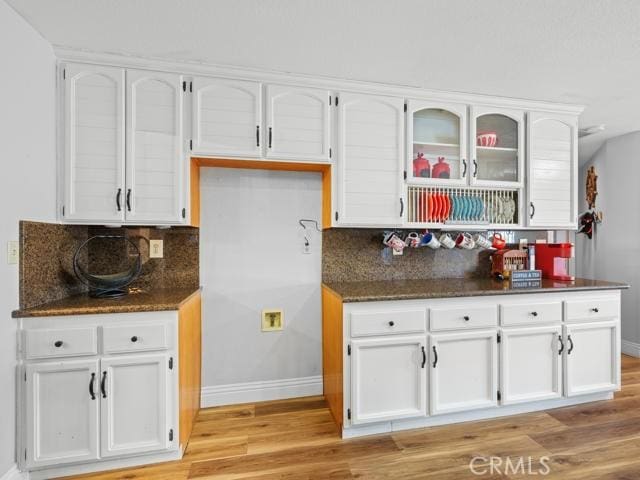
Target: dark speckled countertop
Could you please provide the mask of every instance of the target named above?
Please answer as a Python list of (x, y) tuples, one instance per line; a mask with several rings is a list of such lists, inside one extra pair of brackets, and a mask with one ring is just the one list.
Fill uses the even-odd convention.
[(490, 278), (454, 278), (452, 279), (430, 279), (344, 282), (330, 282), (322, 284), (336, 293), (345, 303), (358, 302), (394, 300), (423, 299), (483, 296), (508, 294), (539, 293), (569, 291), (608, 290), (629, 288), (628, 284), (578, 278), (571, 282), (565, 282), (543, 279), (541, 288), (526, 288), (510, 289), (508, 281), (503, 282), (494, 280)]
[(72, 315), (120, 313), (176, 310), (192, 296), (200, 291), (199, 287), (193, 288), (159, 289), (151, 292), (141, 291), (135, 291), (124, 297), (109, 299), (99, 299), (90, 297), (85, 294), (72, 296), (33, 307), (14, 311), (11, 315), (15, 318)]

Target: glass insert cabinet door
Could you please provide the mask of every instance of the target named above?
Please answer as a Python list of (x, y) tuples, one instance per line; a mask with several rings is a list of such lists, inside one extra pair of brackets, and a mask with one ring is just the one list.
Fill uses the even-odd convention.
[(510, 110), (479, 106), (471, 108), (471, 133), (470, 137), (471, 149), (470, 179), (472, 184), (479, 185), (504, 186), (522, 186), (524, 139), (524, 111)]
[(465, 185), (469, 169), (467, 154), (467, 106), (458, 104), (447, 104), (413, 100), (408, 100), (407, 105), (407, 152), (408, 156), (407, 179), (410, 183), (419, 184), (452, 185)]

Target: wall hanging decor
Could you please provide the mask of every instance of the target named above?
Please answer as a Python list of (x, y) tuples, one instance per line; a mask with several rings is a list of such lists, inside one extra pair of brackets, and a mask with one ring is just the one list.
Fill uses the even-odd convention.
[(587, 169), (585, 185), (586, 199), (588, 210), (580, 215), (579, 221), (580, 225), (579, 233), (584, 233), (590, 239), (592, 239), (595, 225), (602, 222), (603, 214), (604, 213), (596, 211), (596, 199), (598, 195), (597, 182), (598, 176), (593, 165)]

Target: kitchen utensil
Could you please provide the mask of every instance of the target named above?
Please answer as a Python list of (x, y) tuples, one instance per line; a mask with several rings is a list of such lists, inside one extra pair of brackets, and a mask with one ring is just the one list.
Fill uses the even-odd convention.
[(502, 236), (501, 234), (496, 232), (491, 239), (493, 248), (499, 250), (503, 249), (506, 245), (506, 241)]
[(486, 238), (486, 237), (481, 234), (476, 234), (472, 237), (476, 245), (477, 246), (484, 249), (488, 249), (492, 248), (492, 242)]
[(430, 233), (425, 233), (425, 234), (422, 239), (421, 245), (426, 246), (432, 249), (436, 249), (440, 248), (440, 243), (434, 234)]
[(496, 132), (484, 132), (486, 133), (481, 133), (477, 135), (477, 145), (484, 147), (495, 147), (497, 143), (497, 136)]
[(404, 241), (409, 247), (416, 248), (420, 247), (421, 243), (421, 236), (416, 232), (412, 232), (410, 233), (409, 233)]
[(456, 244), (455, 242), (448, 233), (444, 233), (439, 237), (439, 241), (442, 246), (448, 249), (452, 249), (455, 248)]
[(460, 233), (457, 237), (455, 242), (457, 247), (463, 249), (471, 250), (471, 249), (475, 248), (475, 243), (471, 235), (465, 232), (466, 233)]
[(406, 243), (394, 232), (390, 232), (384, 237), (383, 242), (386, 246), (391, 247), (394, 251), (402, 252), (406, 246)]

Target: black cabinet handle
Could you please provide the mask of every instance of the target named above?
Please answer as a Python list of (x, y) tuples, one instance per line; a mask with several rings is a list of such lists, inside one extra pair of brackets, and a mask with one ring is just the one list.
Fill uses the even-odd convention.
[(561, 335), (558, 335), (558, 340), (560, 344), (560, 348), (558, 352), (559, 355), (561, 355), (564, 350), (564, 344)]
[(131, 212), (131, 197), (132, 189), (128, 189), (127, 192), (126, 199), (127, 211)]
[(424, 370), (426, 363), (426, 354), (425, 347), (423, 346), (421, 346), (421, 350), (423, 358), (422, 361), (421, 368), (423, 368)]
[(120, 188), (118, 188), (116, 196), (116, 200), (117, 210), (119, 213), (121, 210), (121, 201), (122, 189)]
[(272, 127), (269, 127), (268, 136), (268, 148), (272, 149)]
[(138, 341), (138, 337), (134, 335), (134, 336), (131, 337), (131, 342), (135, 343), (136, 342)]
[(388, 324), (389, 326), (393, 327), (395, 325), (394, 321), (389, 321)]
[(470, 319), (470, 317), (466, 315), (462, 318), (466, 321), (469, 321)]
[(58, 348), (62, 347), (63, 343), (63, 341), (59, 340), (54, 343), (54, 346)]
[(400, 217), (404, 216), (403, 215), (404, 209), (404, 201), (402, 197), (400, 199)]
[(462, 177), (466, 177), (467, 171), (467, 164), (465, 159), (463, 157), (462, 161), (463, 167)]
[(599, 312), (599, 308), (592, 308), (592, 310), (594, 313), (598, 313)]
[(92, 400), (95, 400), (94, 386), (95, 382), (95, 373), (91, 373), (91, 378), (89, 386), (89, 392)]
[(533, 202), (530, 202), (531, 211), (530, 215), (530, 219), (532, 219), (534, 217), (535, 213), (535, 206)]
[(101, 388), (102, 398), (106, 398), (107, 397), (106, 392), (106, 383), (107, 371), (103, 371), (103, 373), (100, 388)]
[(473, 159), (474, 170), (473, 175), (474, 178), (477, 177), (478, 164), (476, 160), (477, 159)]
[(567, 339), (568, 339), (570, 345), (568, 350), (567, 353), (569, 356), (574, 348), (574, 345), (572, 340), (571, 335), (568, 335)]
[(532, 314), (531, 315), (535, 317), (539, 316), (538, 315), (538, 312), (534, 311), (530, 313)]
[(438, 362), (438, 356), (435, 344), (433, 347), (432, 345), (432, 349), (434, 356), (434, 360), (432, 365), (435, 369)]
[(258, 148), (260, 145), (260, 127), (258, 124), (256, 127), (256, 141)]

